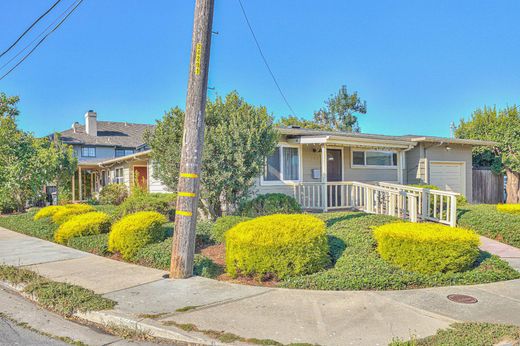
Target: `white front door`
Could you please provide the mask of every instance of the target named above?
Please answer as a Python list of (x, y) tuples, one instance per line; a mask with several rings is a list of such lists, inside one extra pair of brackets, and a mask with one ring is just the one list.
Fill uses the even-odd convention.
[(430, 161), (430, 184), (434, 185), (440, 188), (441, 190), (457, 192), (465, 195), (465, 162), (435, 161)]

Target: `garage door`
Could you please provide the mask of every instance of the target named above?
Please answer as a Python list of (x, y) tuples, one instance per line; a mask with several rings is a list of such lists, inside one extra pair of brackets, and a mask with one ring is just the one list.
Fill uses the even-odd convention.
[(456, 162), (430, 162), (430, 183), (437, 186), (443, 190), (457, 192), (465, 195), (465, 167), (464, 163)]

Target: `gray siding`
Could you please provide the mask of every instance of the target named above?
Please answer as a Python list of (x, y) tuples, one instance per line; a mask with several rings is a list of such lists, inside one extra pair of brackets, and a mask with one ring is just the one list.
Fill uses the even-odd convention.
[(351, 152), (350, 147), (345, 147), (344, 151), (344, 168), (345, 170), (344, 177), (346, 181), (371, 182), (398, 182), (398, 177), (397, 168), (356, 168), (358, 167), (353, 168), (351, 165), (351, 157), (350, 159)]
[[(110, 159), (115, 157), (115, 147), (113, 147), (94, 146), (96, 149), (96, 157), (82, 157), (81, 154), (81, 148), (84, 146), (74, 145), (73, 148), (74, 151), (76, 156), (80, 162), (83, 161), (91, 161), (99, 159)], [(93, 147), (91, 146), (85, 146), (88, 147)]]

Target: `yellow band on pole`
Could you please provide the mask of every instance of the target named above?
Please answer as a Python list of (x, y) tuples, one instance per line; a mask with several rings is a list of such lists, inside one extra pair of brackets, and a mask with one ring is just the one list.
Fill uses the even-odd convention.
[(195, 193), (189, 192), (178, 192), (178, 196), (185, 197), (195, 197), (196, 195)]
[(188, 216), (192, 216), (192, 212), (178, 210), (177, 212), (176, 210), (176, 215)]
[(180, 176), (184, 178), (198, 178), (198, 174), (192, 173), (180, 173)]

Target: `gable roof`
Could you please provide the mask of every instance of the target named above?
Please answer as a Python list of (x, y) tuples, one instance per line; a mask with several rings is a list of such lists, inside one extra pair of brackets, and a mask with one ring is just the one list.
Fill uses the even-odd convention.
[(104, 146), (113, 146), (131, 148), (135, 148), (143, 144), (144, 144), (144, 135), (147, 130), (153, 130), (156, 126), (148, 124), (140, 124), (121, 122), (97, 121), (97, 136), (93, 136), (86, 133), (84, 125), (75, 124), (75, 129), (69, 129), (61, 132), (61, 139), (64, 143), (71, 144)]

